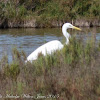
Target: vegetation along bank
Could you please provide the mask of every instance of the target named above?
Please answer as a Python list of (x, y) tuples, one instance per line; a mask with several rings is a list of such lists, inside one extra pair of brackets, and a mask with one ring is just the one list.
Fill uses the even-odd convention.
[(9, 28), (26, 27), (32, 27), (36, 28), (41, 27), (60, 27), (65, 22), (72, 22), (74, 25), (79, 26), (100, 26), (100, 1), (98, 0), (62, 0), (26, 0), (0, 0), (0, 28), (6, 28), (11, 27)]

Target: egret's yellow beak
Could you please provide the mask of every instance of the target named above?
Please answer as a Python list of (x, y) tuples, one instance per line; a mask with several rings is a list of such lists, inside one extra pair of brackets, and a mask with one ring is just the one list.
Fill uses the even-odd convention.
[(73, 26), (73, 29), (80, 30), (81, 32), (81, 29), (77, 27)]

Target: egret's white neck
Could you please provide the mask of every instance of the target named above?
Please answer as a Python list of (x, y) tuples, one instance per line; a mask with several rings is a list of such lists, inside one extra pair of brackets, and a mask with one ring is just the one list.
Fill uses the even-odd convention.
[(66, 44), (70, 43), (69, 42), (69, 37), (71, 37), (69, 33), (67, 31), (68, 28), (67, 27), (63, 25), (62, 30), (62, 32), (66, 39)]

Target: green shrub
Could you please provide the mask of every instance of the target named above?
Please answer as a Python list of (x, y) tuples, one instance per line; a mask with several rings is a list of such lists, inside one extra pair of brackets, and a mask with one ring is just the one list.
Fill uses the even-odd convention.
[(4, 68), (4, 73), (6, 76), (11, 78), (12, 79), (16, 80), (20, 72), (20, 69), (18, 64), (14, 63), (13, 63), (8, 66)]
[[(77, 19), (81, 17), (82, 19), (82, 17), (86, 19), (97, 18), (99, 18), (100, 14), (100, 10), (99, 1), (97, 0), (91, 0), (93, 1), (87, 0), (55, 0), (57, 1), (51, 0), (20, 0), (17, 1), (9, 0), (5, 2), (0, 1), (0, 18), (6, 19), (14, 21), (21, 21), (25, 20), (30, 17), (35, 18), (37, 19), (39, 24), (41, 23), (44, 25), (41, 25), (47, 27), (49, 26), (50, 28), (50, 22), (54, 20), (57, 21), (67, 21)], [(48, 25), (45, 25), (46, 24)]]

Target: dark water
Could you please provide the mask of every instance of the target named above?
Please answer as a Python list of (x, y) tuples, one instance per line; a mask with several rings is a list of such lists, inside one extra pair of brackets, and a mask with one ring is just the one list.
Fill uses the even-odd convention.
[[(27, 56), (32, 52), (38, 47), (47, 42), (53, 40), (57, 40), (55, 39), (62, 41), (60, 42), (64, 42), (65, 39), (61, 31), (61, 28), (53, 28), (47, 29), (49, 28), (41, 29), (35, 29), (31, 28), (27, 28), (25, 29), (0, 29), (0, 60), (4, 55), (8, 55), (9, 61), (13, 60), (12, 59), (12, 48), (16, 47), (19, 51), (24, 50)], [(96, 41), (100, 41), (100, 27), (96, 27), (98, 28), (82, 28), (83, 31), (69, 30), (69, 33), (72, 35), (76, 34), (76, 37), (79, 38), (83, 38), (84, 40), (88, 38), (86, 37), (90, 37), (94, 36), (96, 40)]]

